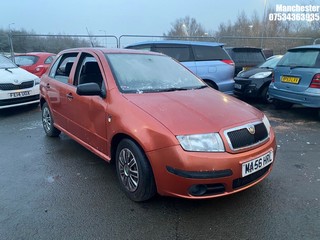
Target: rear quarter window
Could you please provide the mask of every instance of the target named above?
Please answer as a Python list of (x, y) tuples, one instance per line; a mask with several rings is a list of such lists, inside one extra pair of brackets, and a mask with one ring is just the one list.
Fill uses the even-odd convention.
[(199, 61), (203, 61), (222, 60), (229, 60), (230, 58), (229, 56), (223, 48), (219, 46), (215, 47), (209, 46), (192, 46), (193, 49), (195, 60)]

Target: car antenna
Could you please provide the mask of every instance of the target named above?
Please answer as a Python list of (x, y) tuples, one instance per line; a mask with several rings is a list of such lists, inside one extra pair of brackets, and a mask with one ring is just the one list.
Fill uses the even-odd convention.
[(94, 47), (94, 44), (92, 40), (92, 37), (89, 32), (87, 26), (86, 28), (87, 32), (90, 40), (91, 46)]

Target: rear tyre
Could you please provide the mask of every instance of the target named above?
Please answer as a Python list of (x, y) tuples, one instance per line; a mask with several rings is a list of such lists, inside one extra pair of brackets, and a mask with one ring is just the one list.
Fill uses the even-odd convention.
[(144, 201), (148, 200), (154, 196), (156, 192), (156, 187), (153, 174), (152, 169), (146, 156), (141, 148), (133, 141), (129, 139), (123, 139), (119, 144), (117, 148), (116, 155), (116, 165), (117, 175), (122, 189), (131, 200), (138, 202)]
[(42, 122), (44, 130), (47, 136), (52, 137), (58, 137), (61, 132), (61, 131), (54, 127), (54, 120), (53, 120), (51, 112), (47, 103), (44, 103), (42, 107)]
[(283, 101), (275, 99), (274, 99), (273, 103), (276, 109), (288, 109), (292, 107), (293, 105), (293, 103)]

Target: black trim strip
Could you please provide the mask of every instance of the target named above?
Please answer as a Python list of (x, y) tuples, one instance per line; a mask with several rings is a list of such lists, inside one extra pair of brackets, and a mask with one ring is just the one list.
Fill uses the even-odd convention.
[(178, 176), (186, 178), (199, 179), (221, 178), (224, 177), (232, 176), (233, 173), (231, 169), (222, 170), (214, 171), (201, 171), (203, 172), (197, 171), (187, 171), (176, 169), (172, 167), (168, 166), (166, 166), (167, 171)]

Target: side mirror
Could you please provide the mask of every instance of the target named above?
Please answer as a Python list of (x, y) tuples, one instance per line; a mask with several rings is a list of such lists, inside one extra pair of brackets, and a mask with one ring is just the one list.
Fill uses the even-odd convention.
[(79, 84), (77, 87), (76, 92), (78, 95), (85, 96), (102, 96), (102, 92), (101, 89), (97, 83), (91, 82), (93, 83), (89, 83)]

